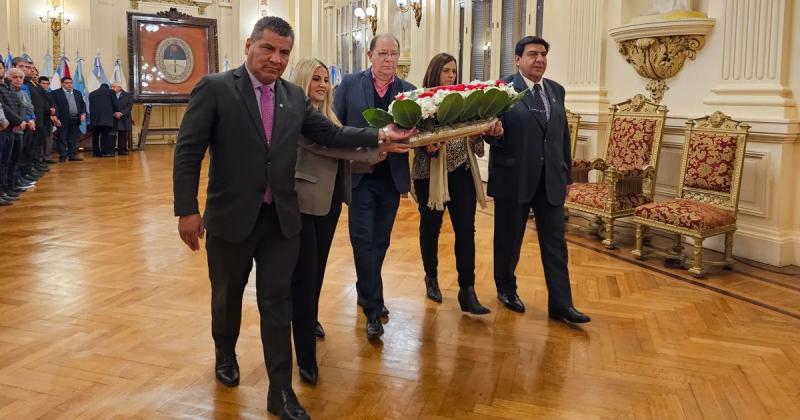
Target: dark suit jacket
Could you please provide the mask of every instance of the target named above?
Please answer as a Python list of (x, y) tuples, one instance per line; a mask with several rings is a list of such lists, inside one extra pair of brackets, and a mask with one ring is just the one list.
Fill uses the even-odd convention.
[(246, 239), (255, 225), (267, 186), (271, 187), (275, 206), (283, 235), (288, 238), (300, 233), (301, 221), (295, 186), (295, 170), (297, 151), (297, 142), (301, 135), (319, 144), (336, 147), (377, 147), (377, 130), (336, 126), (312, 105), (301, 88), (281, 79), (275, 85), (275, 113), (271, 146), (267, 147), (265, 135), (253, 86), (245, 67), (206, 76), (194, 88), (179, 131), (174, 157), (173, 181), (176, 216), (199, 214), (197, 200), (201, 163), (209, 147), (211, 157), (204, 222), (210, 233), (230, 242), (238, 243)]
[[(61, 88), (60, 88), (50, 92), (51, 97), (56, 109), (56, 114), (58, 118), (63, 124), (70, 120), (69, 105), (66, 96), (66, 92)], [(73, 89), (74, 95), (80, 116), (87, 113), (86, 106), (80, 91)]]
[(132, 115), (133, 101), (131, 95), (125, 91), (121, 91), (118, 100), (117, 98), (118, 111), (122, 113), (122, 117), (119, 119), (114, 119), (114, 129), (118, 131), (132, 131)]
[(9, 122), (9, 126), (4, 130), (10, 132), (24, 120), (21, 102), (10, 86), (4, 83), (4, 80), (0, 79), (0, 103), (2, 103), (4, 113), (6, 118)]
[[(342, 124), (357, 127), (368, 127), (369, 125), (362, 115), (363, 111), (369, 108), (374, 108), (374, 87), (372, 78), (371, 67), (362, 72), (346, 75), (336, 90), (334, 98), (334, 110)], [(401, 194), (410, 191), (410, 174), (407, 154), (397, 154), (391, 153), (388, 157), (392, 178), (397, 189)], [(397, 77), (387, 94), (393, 97), (402, 92), (417, 89), (414, 85)], [(354, 173), (352, 177), (352, 186), (356, 187), (364, 174)]]
[[(569, 133), (564, 104), (565, 90), (559, 83), (545, 78), (543, 83), (550, 105), (550, 118), (546, 122), (544, 116), (539, 116), (532, 110), (532, 92), (528, 93), (521, 102), (502, 116), (504, 134), (502, 138), (485, 138), (491, 146), (489, 157), (489, 176), (487, 190), (488, 195), (500, 200), (514, 200), (519, 203), (529, 203), (533, 198), (538, 188), (541, 175), (545, 176), (548, 201), (555, 206), (563, 204), (566, 194), (566, 185), (571, 183), (571, 153)], [(505, 79), (507, 83), (512, 83), (518, 92), (526, 90), (527, 86), (521, 75), (518, 73)]]
[(118, 112), (117, 100), (115, 93), (106, 84), (102, 84), (99, 88), (89, 94), (89, 106), (90, 124), (94, 127), (106, 127), (110, 128), (114, 126), (115, 120), (113, 113)]
[(36, 122), (37, 126), (43, 126), (45, 119), (49, 119), (50, 114), (49, 109), (49, 102), (45, 91), (37, 85), (29, 81), (24, 82), (28, 87), (30, 94), (32, 105), (33, 103)]

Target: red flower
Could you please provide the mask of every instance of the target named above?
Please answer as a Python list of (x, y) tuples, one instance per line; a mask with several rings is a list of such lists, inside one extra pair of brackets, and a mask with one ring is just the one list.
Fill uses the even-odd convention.
[(400, 94), (395, 97), (396, 102), (397, 101), (401, 101), (407, 98), (401, 94)]
[(507, 83), (502, 80), (498, 80), (500, 79), (496, 80), (496, 82), (495, 82), (497, 86), (503, 86), (507, 84)]
[(419, 95), (418, 98), (420, 99), (434, 96), (434, 93), (436, 92), (428, 91)]

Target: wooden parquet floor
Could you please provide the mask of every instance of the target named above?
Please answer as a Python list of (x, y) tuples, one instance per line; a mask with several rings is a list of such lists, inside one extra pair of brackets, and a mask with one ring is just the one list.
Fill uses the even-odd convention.
[[(355, 305), (354, 271), (344, 216), (340, 222), (323, 291), (320, 316), (328, 337), (319, 343), (320, 384), (309, 388), (295, 376), (295, 391), (314, 418), (605, 419), (800, 419), (800, 318), (773, 309), (756, 290), (758, 282), (738, 273), (720, 273), (710, 284), (732, 283), (727, 294), (576, 243), (581, 238), (571, 235), (570, 264), (576, 305), (594, 318), (582, 329), (546, 319), (546, 291), (533, 230), (526, 238), (518, 273), (521, 296), (529, 308), (525, 315), (498, 308), (491, 273), (492, 217), (484, 211), (477, 217), (477, 289), (481, 300), (494, 311), (486, 317), (463, 316), (457, 305), (452, 230), (447, 224), (441, 238), (440, 277), (445, 303), (438, 305), (425, 299), (417, 237), (418, 214), (409, 200), (403, 200), (384, 269), (385, 294), (391, 314), (382, 344), (370, 344), (363, 333), (364, 319)], [(253, 282), (246, 290), (242, 335), (237, 349), (243, 380), (238, 388), (228, 389), (215, 383), (209, 309), (209, 285), (204, 253), (191, 253), (179, 240), (172, 214), (171, 147), (153, 147), (129, 157), (59, 164), (14, 206), (0, 209), (0, 419), (266, 418), (267, 379), (262, 360)], [(779, 307), (800, 313), (800, 298), (782, 296)], [(737, 295), (735, 283), (749, 282), (749, 300)]]

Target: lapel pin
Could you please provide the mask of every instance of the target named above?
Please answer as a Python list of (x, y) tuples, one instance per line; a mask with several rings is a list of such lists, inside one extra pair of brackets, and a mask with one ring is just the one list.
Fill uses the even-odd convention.
[(282, 108), (285, 106), (281, 103), (280, 105), (279, 103), (279, 107)]

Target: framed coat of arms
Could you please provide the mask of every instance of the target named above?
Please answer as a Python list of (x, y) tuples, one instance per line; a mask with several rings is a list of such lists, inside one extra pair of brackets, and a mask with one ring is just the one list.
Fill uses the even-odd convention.
[(160, 103), (184, 103), (188, 102), (192, 89), (201, 78), (210, 73), (219, 72), (216, 19), (198, 18), (178, 12), (175, 8), (154, 15), (127, 12), (128, 32), (129, 74), (129, 90), (132, 94), (135, 102)]

